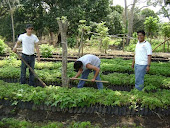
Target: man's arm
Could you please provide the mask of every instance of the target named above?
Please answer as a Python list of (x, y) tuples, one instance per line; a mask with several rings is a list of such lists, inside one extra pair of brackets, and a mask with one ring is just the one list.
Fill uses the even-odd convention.
[(40, 56), (39, 47), (38, 43), (35, 43), (36, 50), (38, 57), (38, 61), (40, 61)]
[(150, 67), (152, 55), (148, 55), (148, 64), (146, 69), (147, 73), (150, 69)]
[(95, 80), (99, 73), (100, 69), (97, 67), (90, 64), (88, 64), (85, 66), (89, 69), (93, 69), (92, 70), (96, 71), (94, 76), (92, 80), (92, 81), (96, 81)]
[(73, 78), (76, 78), (80, 76), (82, 74), (83, 70), (84, 69), (79, 69), (79, 70), (75, 77), (70, 78), (73, 80), (75, 79)]
[(21, 41), (17, 41), (17, 42), (14, 47), (13, 50), (13, 52), (17, 53), (15, 52), (17, 52), (17, 48), (21, 43)]

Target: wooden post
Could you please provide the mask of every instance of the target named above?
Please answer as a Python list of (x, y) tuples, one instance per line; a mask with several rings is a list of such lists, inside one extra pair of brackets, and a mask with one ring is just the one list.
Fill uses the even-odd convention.
[(123, 51), (124, 53), (125, 41), (124, 43), (125, 37), (125, 36), (124, 34), (123, 41)]
[[(163, 52), (165, 52), (165, 43), (164, 41), (163, 48)], [(165, 39), (166, 41), (166, 38)]]
[[(83, 54), (83, 40), (84, 30), (82, 28), (82, 31), (81, 36), (79, 49), (78, 54), (78, 58), (82, 56)], [(82, 50), (82, 54), (81, 52)]]
[(169, 40), (167, 43), (167, 52), (169, 52)]
[(57, 21), (59, 26), (59, 30), (61, 34), (61, 38), (62, 50), (62, 86), (64, 87), (68, 87), (68, 84), (69, 80), (68, 82), (67, 71), (67, 37), (66, 35), (68, 27), (68, 21), (65, 19), (61, 20), (63, 19), (58, 19)]
[[(165, 43), (164, 41), (163, 48), (163, 52), (165, 52)], [(166, 36), (165, 39), (166, 41)]]

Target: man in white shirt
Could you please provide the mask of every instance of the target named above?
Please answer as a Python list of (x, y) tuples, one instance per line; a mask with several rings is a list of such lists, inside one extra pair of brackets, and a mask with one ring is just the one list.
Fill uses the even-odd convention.
[(140, 92), (144, 87), (144, 76), (150, 69), (151, 60), (152, 54), (152, 49), (151, 44), (147, 41), (145, 41), (145, 32), (142, 30), (137, 32), (138, 36), (138, 41), (136, 45), (135, 52), (134, 61), (133, 59), (132, 68), (136, 67), (135, 68), (135, 88), (139, 90)]
[[(34, 47), (35, 45), (38, 57), (38, 61), (40, 61), (40, 57), (39, 48), (38, 44), (39, 40), (36, 35), (32, 34), (33, 30), (33, 25), (31, 24), (27, 24), (26, 27), (26, 33), (20, 35), (17, 42), (14, 47), (13, 50), (16, 54), (18, 45), (22, 43), (22, 58), (29, 64), (32, 69), (34, 69), (35, 61)], [(24, 62), (22, 62), (21, 67), (21, 75), (20, 80), (21, 84), (25, 84), (26, 82), (26, 69), (27, 67)], [(34, 75), (29, 69), (29, 84), (30, 86), (34, 86)]]
[[(94, 76), (92, 80), (90, 81), (94, 82), (96, 80), (101, 80), (99, 74), (100, 69), (100, 65), (101, 61), (100, 60), (97, 56), (89, 54), (88, 54), (86, 55), (85, 55), (78, 59), (74, 64), (74, 68), (76, 72), (78, 72), (75, 77), (71, 78), (73, 79), (79, 77), (82, 73), (81, 79), (87, 79), (89, 74), (91, 71), (92, 69), (94, 72)], [(85, 81), (80, 80), (78, 86), (78, 88), (82, 88), (84, 85)], [(101, 82), (96, 82), (97, 84), (98, 89), (103, 89), (103, 83)]]

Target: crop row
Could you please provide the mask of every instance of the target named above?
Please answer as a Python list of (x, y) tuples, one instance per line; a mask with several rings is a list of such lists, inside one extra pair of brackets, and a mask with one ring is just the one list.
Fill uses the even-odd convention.
[[(104, 85), (106, 85), (106, 86), (110, 85), (112, 86), (117, 85), (124, 86), (122, 85), (129, 86), (134, 86), (135, 82), (135, 76), (134, 74), (130, 74), (130, 75), (126, 73), (111, 73), (107, 75), (101, 74), (100, 75), (102, 80), (109, 81), (109, 83)], [(167, 77), (159, 75), (152, 75), (146, 74), (145, 77), (145, 85), (148, 89), (166, 88), (170, 88), (170, 77)], [(59, 70), (50, 70), (46, 69), (38, 70), (35, 69), (35, 71), (38, 75), (43, 81), (48, 83), (49, 82), (55, 82), (59, 84), (61, 84), (61, 71)], [(16, 68), (11, 66), (6, 67), (0, 68), (0, 79), (8, 78), (12, 78), (19, 79), (20, 77), (20, 68)], [(68, 73), (68, 77), (72, 77), (75, 76), (76, 72), (73, 72), (69, 71)], [(93, 73), (92, 72), (89, 76), (89, 80), (90, 79), (93, 77)], [(77, 81), (73, 81), (72, 84), (76, 84), (79, 82)], [(27, 71), (27, 78), (29, 78), (29, 74)], [(89, 82), (87, 82), (87, 84), (92, 84)]]
[[(132, 61), (120, 59), (113, 59), (105, 60), (107, 59), (102, 59), (101, 66), (101, 73), (102, 71), (105, 75), (106, 71), (108, 73), (116, 72), (123, 73), (127, 73), (131, 74), (134, 73), (134, 69), (131, 68), (131, 65)], [(170, 63), (157, 62), (153, 62), (151, 65), (150, 72), (149, 70), (148, 74), (155, 75), (161, 75), (169, 77), (170, 75)], [(54, 70), (61, 70), (61, 66), (62, 66), (61, 62), (42, 62), (38, 63), (35, 63), (35, 69), (39, 70), (43, 69)], [(11, 66), (18, 68), (20, 67), (21, 63), (21, 61), (13, 59), (11, 60), (1, 60), (0, 63), (0, 68)], [(73, 71), (73, 62), (69, 63), (68, 64), (68, 69), (69, 71)]]
[(34, 105), (39, 105), (43, 104), (61, 108), (62, 109), (66, 108), (83, 107), (87, 107), (98, 104), (100, 105), (109, 106), (128, 106), (136, 108), (139, 104), (141, 107), (145, 107), (151, 109), (155, 109), (156, 107), (163, 108), (168, 108), (170, 105), (170, 90), (159, 90), (155, 93), (150, 92), (148, 93), (134, 89), (129, 92), (123, 91), (113, 91), (109, 89), (98, 90), (91, 88), (84, 88), (80, 89), (76, 88), (70, 88), (72, 89), (67, 88), (52, 86), (48, 86), (44, 88), (38, 87), (33, 87), (28, 85), (24, 85), (11, 83), (6, 83), (2, 81), (0, 81), (0, 100), (7, 100), (12, 101), (14, 105), (17, 105), (20, 101), (23, 102), (30, 102), (36, 104)]

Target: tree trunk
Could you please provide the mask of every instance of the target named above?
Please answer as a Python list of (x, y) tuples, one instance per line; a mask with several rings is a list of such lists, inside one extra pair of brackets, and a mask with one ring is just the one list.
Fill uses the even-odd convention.
[(167, 51), (169, 54), (169, 40), (167, 43)]
[[(163, 52), (165, 52), (165, 43), (167, 42), (164, 42), (163, 47)], [(166, 41), (166, 36), (165, 39)]]
[(102, 38), (100, 38), (99, 47), (100, 53), (102, 53)]
[[(129, 32), (128, 31), (128, 13), (127, 2), (128, 1), (124, 0), (125, 6), (125, 11), (124, 9), (125, 13), (125, 33)], [(128, 44), (128, 38), (126, 38), (126, 44)]]
[(68, 23), (67, 19), (66, 21), (61, 20), (57, 20), (59, 26), (59, 30), (61, 34), (61, 38), (62, 50), (62, 86), (64, 87), (68, 87), (68, 83), (67, 70), (67, 37), (66, 35), (68, 27)]
[[(131, 38), (133, 31), (133, 26), (134, 12), (135, 5), (137, 1), (138, 0), (133, 0), (133, 3), (130, 13), (128, 25), (128, 36), (130, 36)], [(129, 38), (128, 41), (128, 45), (130, 41), (130, 40)]]
[(123, 41), (123, 51), (124, 53), (125, 43), (125, 34), (122, 41)]
[(53, 37), (54, 33), (50, 31), (50, 41), (49, 41), (51, 46), (52, 44), (53, 46), (54, 41), (53, 43)]
[(9, 0), (7, 0), (7, 2), (9, 6), (10, 10), (11, 22), (12, 26), (13, 38), (13, 43), (15, 43), (15, 33), (14, 24), (14, 20), (13, 13), (14, 13)]
[(126, 24), (125, 27), (126, 25), (125, 29), (127, 30), (125, 30), (127, 34), (128, 28), (128, 13), (127, 6), (127, 2), (128, 1), (124, 0), (125, 6), (125, 19), (126, 23), (125, 21)]
[(82, 28), (82, 32), (81, 36), (79, 49), (78, 54), (78, 58), (80, 58), (83, 54), (82, 52), (81, 54), (81, 49), (83, 53), (83, 42), (84, 30)]

